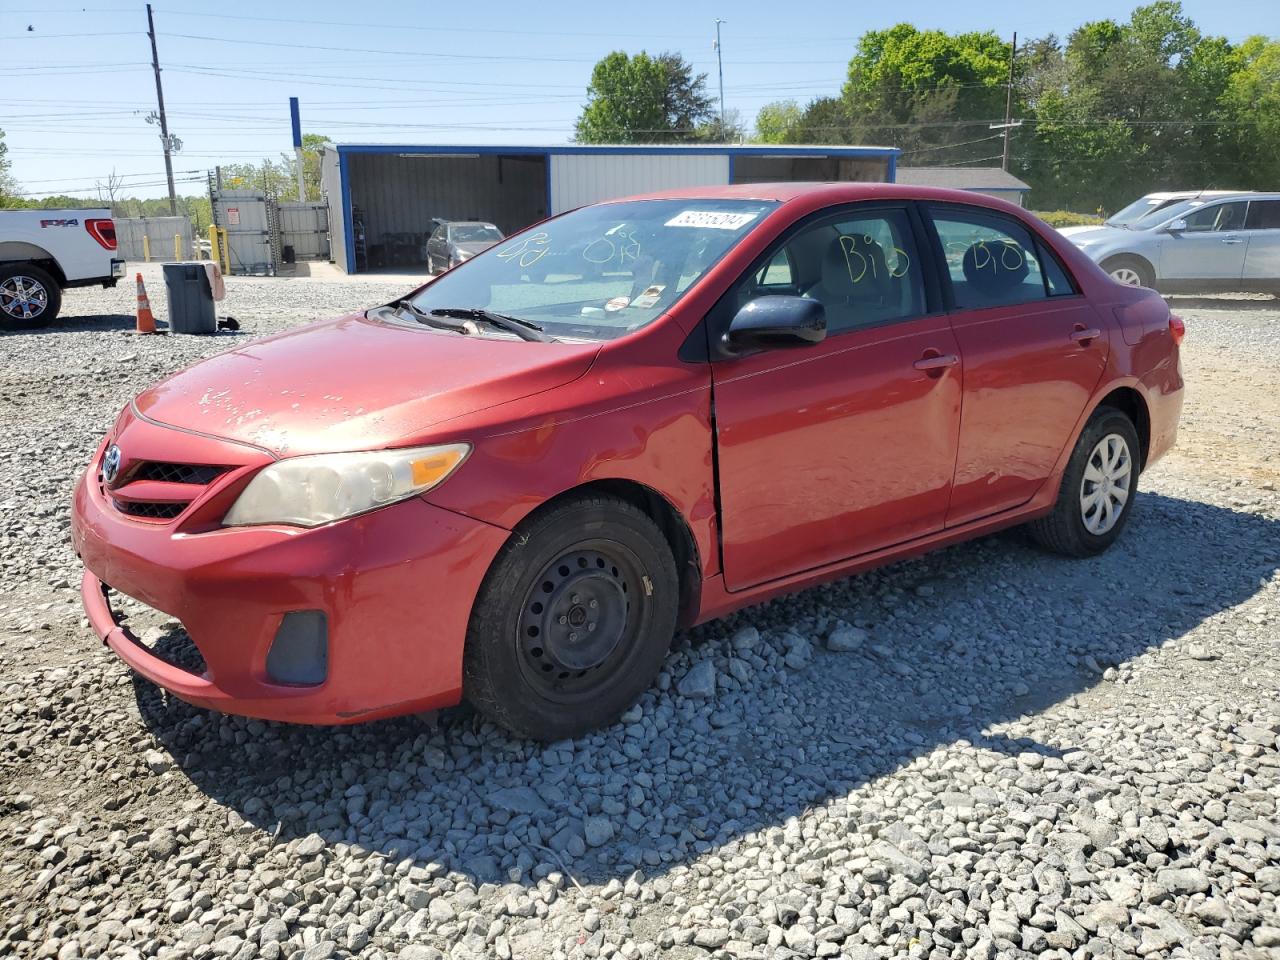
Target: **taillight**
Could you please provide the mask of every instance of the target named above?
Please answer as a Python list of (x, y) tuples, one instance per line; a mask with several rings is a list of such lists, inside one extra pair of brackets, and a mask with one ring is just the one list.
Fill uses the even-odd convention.
[(94, 218), (84, 220), (85, 227), (88, 232), (103, 248), (113, 251), (117, 249), (117, 240), (113, 219)]
[(1170, 333), (1175, 345), (1180, 345), (1184, 339), (1185, 333), (1185, 325), (1183, 320), (1179, 316), (1171, 314), (1169, 320), (1169, 327)]

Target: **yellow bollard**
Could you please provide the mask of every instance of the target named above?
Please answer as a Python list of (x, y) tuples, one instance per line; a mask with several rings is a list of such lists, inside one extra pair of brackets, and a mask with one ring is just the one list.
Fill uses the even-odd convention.
[(183, 261), (181, 234), (174, 234), (174, 257), (175, 261)]
[(151, 259), (149, 236), (145, 234), (142, 239), (143, 247), (144, 261), (149, 263)]

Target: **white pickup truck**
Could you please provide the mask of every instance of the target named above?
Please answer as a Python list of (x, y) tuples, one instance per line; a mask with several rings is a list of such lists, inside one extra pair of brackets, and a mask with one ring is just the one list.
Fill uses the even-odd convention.
[(80, 286), (113, 287), (124, 272), (124, 261), (116, 256), (117, 244), (114, 224), (108, 209), (66, 209), (0, 210), (0, 329), (17, 329), (44, 326), (56, 317), (60, 309), (62, 289)]

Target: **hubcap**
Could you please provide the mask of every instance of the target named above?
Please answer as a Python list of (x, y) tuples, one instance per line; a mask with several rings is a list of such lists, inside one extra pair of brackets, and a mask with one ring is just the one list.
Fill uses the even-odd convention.
[(630, 563), (595, 549), (578, 549), (566, 553), (546, 567), (525, 599), (520, 619), (519, 649), (523, 672), (531, 684), (550, 695), (561, 697), (583, 692), (602, 680), (602, 668), (626, 652), (634, 574)]
[(28, 320), (33, 319), (43, 313), (47, 306), (48, 294), (42, 283), (33, 278), (18, 275), (8, 278), (0, 283), (0, 308), (8, 315), (17, 319)]
[(1141, 284), (1141, 278), (1138, 273), (1134, 269), (1127, 267), (1119, 267), (1111, 271), (1111, 277), (1122, 284), (1140, 286)]
[(1133, 466), (1128, 444), (1124, 437), (1115, 433), (1104, 436), (1096, 445), (1088, 458), (1082, 480), (1080, 495), (1082, 519), (1086, 529), (1096, 536), (1105, 534), (1114, 527), (1125, 510), (1131, 489)]

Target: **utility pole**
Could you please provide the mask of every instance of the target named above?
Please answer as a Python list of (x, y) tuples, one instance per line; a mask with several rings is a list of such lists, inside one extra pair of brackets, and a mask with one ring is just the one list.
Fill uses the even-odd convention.
[(158, 107), (158, 120), (164, 152), (164, 158), (169, 195), (170, 216), (177, 216), (176, 197), (172, 165), (172, 152), (175, 140), (169, 135), (165, 110), (161, 78), (161, 71), (158, 60), (157, 44), (151, 3), (146, 4), (148, 24), (148, 31), (152, 53), (152, 63), (155, 79)]
[(1010, 155), (1010, 140), (1011, 130), (1013, 126), (1011, 115), (1017, 40), (1017, 35), (1014, 31), (1009, 62), (1009, 71), (1006, 95), (1006, 105), (1003, 128), (1002, 170), (1008, 171)]
[(721, 133), (722, 138), (727, 142), (727, 131), (725, 121), (725, 109), (723, 75), (720, 26), (728, 21), (717, 17), (715, 21), (716, 27), (716, 36), (715, 47), (717, 55), (719, 82), (719, 90)]

